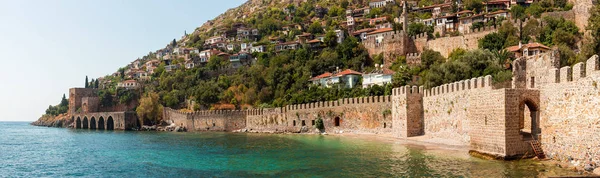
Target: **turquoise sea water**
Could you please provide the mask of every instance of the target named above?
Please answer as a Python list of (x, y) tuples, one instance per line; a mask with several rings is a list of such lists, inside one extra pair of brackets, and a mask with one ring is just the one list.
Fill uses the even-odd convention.
[(417, 146), (350, 137), (307, 135), (282, 135), (223, 133), (174, 133), (77, 130), (31, 126), (22, 122), (0, 122), (0, 177), (232, 177), (530, 177), (564, 175), (572, 175), (576, 173), (552, 166), (547, 166), (530, 161), (514, 161), (510, 162), (485, 160), (465, 156), (464, 151), (433, 150)]

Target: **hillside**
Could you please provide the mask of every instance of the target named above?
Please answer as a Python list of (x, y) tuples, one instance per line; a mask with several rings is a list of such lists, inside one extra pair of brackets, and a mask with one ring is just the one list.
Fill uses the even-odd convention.
[[(598, 51), (582, 44), (583, 34), (567, 13), (574, 5), (567, 2), (546, 4), (542, 1), (523, 6), (519, 5), (506, 6), (474, 0), (459, 3), (451, 1), (430, 1), (358, 0), (250, 0), (236, 8), (230, 9), (199, 27), (193, 32), (171, 42), (163, 48), (137, 59), (113, 74), (86, 82), (86, 87), (99, 88), (100, 108), (133, 108), (130, 101), (140, 101), (138, 112), (155, 105), (177, 109), (198, 110), (241, 109), (271, 107), (352, 97), (389, 95), (392, 88), (407, 85), (422, 85), (428, 88), (451, 82), (492, 74), (496, 83), (508, 81), (512, 78), (511, 61), (522, 56), (524, 48), (539, 49), (541, 53), (557, 48), (561, 53), (561, 66), (572, 65)], [(447, 55), (434, 50), (428, 44), (457, 39), (466, 39), (472, 45), (446, 45)]]

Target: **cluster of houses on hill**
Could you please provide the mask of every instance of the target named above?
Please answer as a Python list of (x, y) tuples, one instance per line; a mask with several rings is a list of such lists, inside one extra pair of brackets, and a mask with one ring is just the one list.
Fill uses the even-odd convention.
[[(187, 37), (178, 44), (171, 44), (141, 59), (137, 59), (127, 66), (123, 74), (118, 72), (112, 75), (125, 75), (125, 78), (133, 80), (124, 82), (120, 87), (127, 88), (139, 86), (131, 83), (137, 80), (148, 80), (162, 63), (166, 72), (182, 68), (189, 69), (206, 64), (215, 56), (223, 60), (229, 60), (231, 68), (238, 68), (245, 65), (252, 65), (256, 60), (251, 54), (266, 52), (268, 47), (277, 53), (286, 50), (293, 50), (303, 47), (319, 49), (325, 46), (325, 36), (321, 34), (313, 34), (304, 32), (312, 22), (303, 23), (286, 25), (279, 29), (280, 33), (287, 36), (293, 31), (303, 32), (295, 37), (293, 41), (286, 41), (278, 36), (267, 37), (268, 42), (257, 43), (264, 37), (258, 29), (249, 27), (243, 23), (235, 23), (228, 27), (215, 27), (212, 36), (204, 40), (203, 46), (198, 48), (183, 47), (190, 41)], [(387, 36), (394, 32), (393, 23), (402, 24), (402, 28), (407, 28), (407, 23), (422, 23), (428, 26), (434, 26), (435, 32), (443, 36), (448, 33), (458, 32), (463, 33), (469, 33), (476, 27), (483, 27), (485, 23), (509, 16), (508, 10), (516, 4), (525, 5), (534, 2), (529, 0), (491, 0), (483, 3), (484, 10), (478, 12), (456, 9), (462, 5), (448, 0), (444, 3), (418, 7), (416, 1), (403, 1), (399, 4), (397, 0), (371, 0), (366, 7), (349, 7), (346, 11), (346, 19), (334, 31), (337, 38), (337, 43), (342, 43), (347, 36), (351, 35), (362, 41), (373, 39), (377, 45)], [(312, 83), (327, 87), (340, 82), (346, 87), (353, 87), (358, 84), (356, 76), (361, 76), (363, 87), (391, 83), (392, 71), (378, 66), (378, 70), (368, 73), (363, 73), (346, 70), (323, 74), (311, 79)], [(543, 52), (549, 48), (539, 44), (527, 44), (514, 47), (507, 49), (517, 56), (534, 54)], [(400, 17), (374, 16), (369, 15), (374, 8), (385, 8), (389, 6), (397, 6), (402, 7), (403, 11)], [(322, 18), (329, 10), (325, 7), (316, 6), (315, 10), (316, 16)], [(419, 14), (432, 14), (426, 19), (414, 18), (409, 22), (408, 13)], [(284, 11), (290, 19), (296, 11), (285, 7)], [(323, 21), (322, 26), (327, 25)]]

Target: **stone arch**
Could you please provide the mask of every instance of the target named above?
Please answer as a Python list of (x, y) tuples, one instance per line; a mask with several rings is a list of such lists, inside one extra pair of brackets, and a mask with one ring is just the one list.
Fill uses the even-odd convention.
[(519, 105), (519, 129), (520, 133), (523, 137), (523, 139), (537, 139), (537, 134), (539, 134), (540, 129), (539, 122), (540, 124), (539, 111), (539, 106), (537, 103), (530, 99), (525, 98)]
[(82, 127), (84, 129), (89, 129), (89, 121), (87, 117), (88, 116), (84, 116)]
[(80, 117), (77, 117), (76, 121), (75, 122), (75, 128), (77, 129), (81, 129), (82, 127), (82, 125)]
[(106, 122), (107, 123), (106, 130), (114, 130), (115, 125), (114, 122), (113, 117), (111, 116), (109, 116)]
[(335, 127), (339, 127), (341, 123), (341, 121), (340, 117), (335, 117), (334, 121), (334, 125)]
[(92, 116), (90, 120), (90, 129), (96, 129), (97, 127), (97, 125), (96, 120), (94, 116)]
[(105, 128), (105, 121), (103, 117), (101, 115), (98, 120), (98, 130), (104, 130)]

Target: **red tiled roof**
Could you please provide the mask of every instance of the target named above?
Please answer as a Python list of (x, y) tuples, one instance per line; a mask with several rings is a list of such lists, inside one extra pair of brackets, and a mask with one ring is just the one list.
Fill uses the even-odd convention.
[(526, 44), (526, 47), (531, 48), (541, 48), (550, 49), (550, 48), (540, 43), (539, 43), (535, 42), (537, 43), (532, 43)]
[(352, 33), (354, 35), (358, 35), (364, 32), (370, 33), (369, 32), (375, 31), (375, 29), (373, 28), (367, 28), (365, 29), (358, 30)]
[(507, 11), (503, 10), (500, 10), (486, 14), (488, 15), (492, 15), (504, 13), (507, 13)]
[(317, 39), (313, 39), (313, 40), (308, 41), (308, 43), (320, 43), (321, 41)]
[[(550, 48), (540, 43), (535, 42), (535, 43), (522, 44), (522, 48), (526, 47), (529, 48), (539, 48), (550, 49)], [(511, 52), (515, 52), (521, 50), (521, 48), (519, 48), (519, 45), (514, 45), (516, 46), (511, 46), (506, 48), (507, 51)]]
[(362, 75), (362, 73), (349, 69), (347, 69), (343, 71), (335, 74), (335, 76), (353, 75)]
[(425, 9), (439, 7), (450, 6), (450, 3), (445, 3), (441, 4), (436, 4), (420, 8), (418, 9)]
[(474, 13), (472, 11), (468, 10), (464, 10), (456, 13), (458, 14), (469, 13)]
[(520, 50), (519, 46), (517, 45), (515, 46), (511, 46), (506, 48), (507, 51), (511, 52), (515, 52)]
[(377, 30), (367, 33), (369, 34), (366, 35), (369, 35), (381, 33), (392, 31), (393, 31), (393, 28), (382, 28)]
[(329, 77), (333, 75), (333, 74), (329, 72), (326, 72), (322, 74), (312, 78), (313, 79), (308, 80), (311, 81), (317, 80), (319, 79)]

